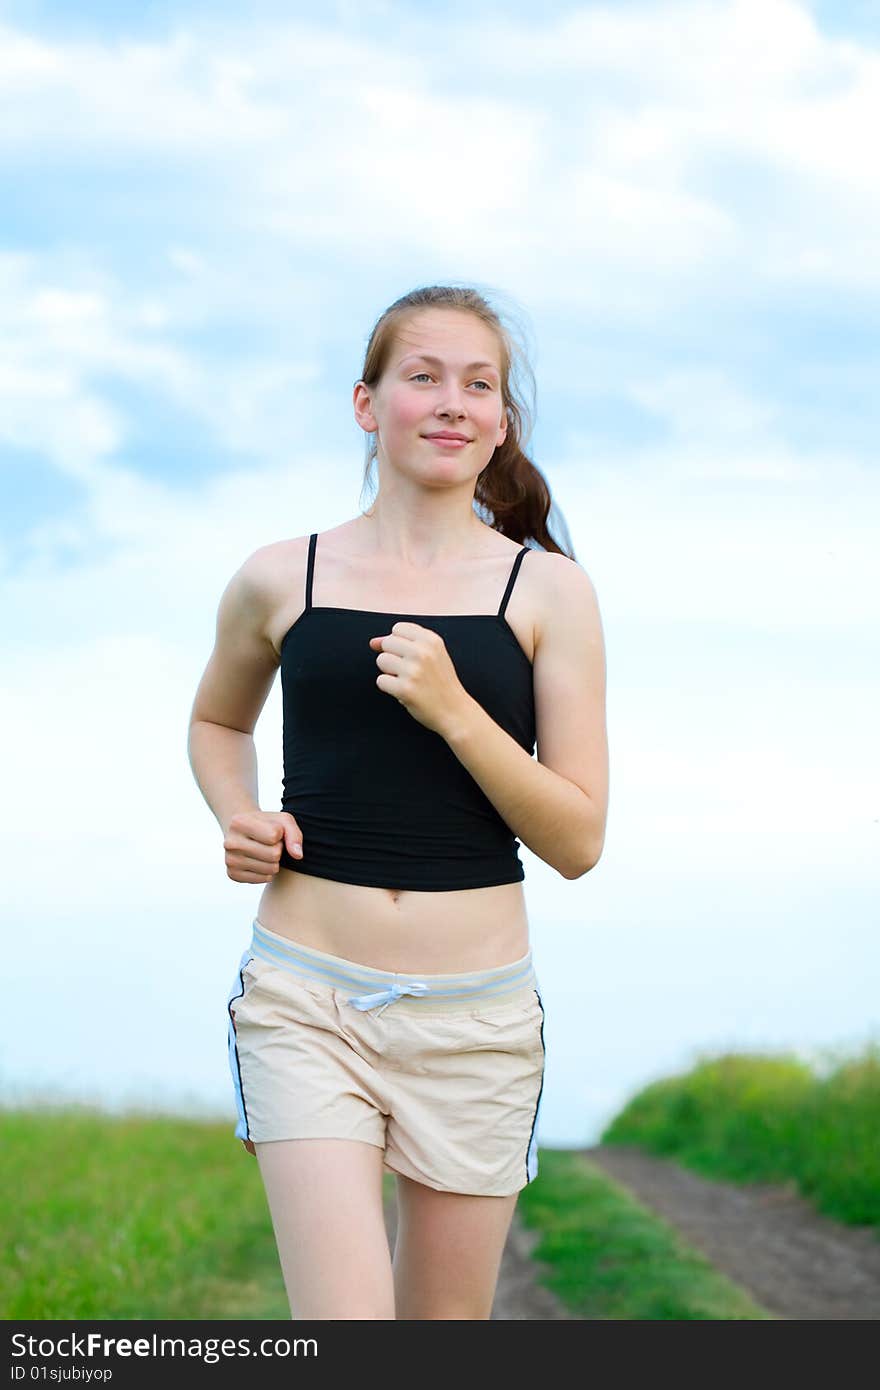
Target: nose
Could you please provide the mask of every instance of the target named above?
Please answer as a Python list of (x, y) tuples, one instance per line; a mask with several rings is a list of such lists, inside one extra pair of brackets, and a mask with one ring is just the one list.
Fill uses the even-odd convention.
[(464, 398), (461, 393), (462, 389), (457, 384), (447, 385), (442, 400), (437, 406), (435, 412), (441, 418), (453, 417), (460, 420), (466, 413), (466, 409), (462, 406)]

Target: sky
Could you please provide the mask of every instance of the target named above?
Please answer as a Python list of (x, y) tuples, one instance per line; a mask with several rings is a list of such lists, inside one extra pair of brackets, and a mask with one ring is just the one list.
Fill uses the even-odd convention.
[[(473, 283), (521, 330), (536, 378), (536, 421), (529, 445), (598, 595), (607, 650), (610, 796), (605, 852), (591, 873), (569, 882), (522, 846), (532, 947), (546, 1008), (547, 1065), (538, 1140), (548, 1146), (591, 1144), (631, 1093), (720, 1049), (795, 1050), (817, 1062), (880, 1035), (878, 641), (880, 185), (873, 132), (880, 126), (879, 7), (789, 0), (533, 5), (251, 4), (0, 3), (0, 550), (3, 927), (12, 961), (0, 1062), (0, 1102), (38, 1096), (216, 1115), (236, 1121), (226, 1054), (226, 998), (262, 889), (227, 879), (220, 831), (190, 771), (185, 743), (193, 695), (212, 648), (217, 604), (228, 579), (259, 545), (340, 524), (360, 511), (364, 440), (350, 402), (371, 327), (387, 304), (420, 283)], [(281, 705), (277, 680), (256, 729), (262, 808), (281, 808)]]

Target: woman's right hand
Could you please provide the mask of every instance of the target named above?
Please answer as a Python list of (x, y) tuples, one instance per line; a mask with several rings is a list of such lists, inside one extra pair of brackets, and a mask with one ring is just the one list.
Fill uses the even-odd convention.
[(302, 833), (293, 815), (287, 812), (266, 812), (259, 810), (249, 810), (234, 814), (223, 838), (228, 877), (235, 881), (249, 883), (264, 883), (269, 881), (279, 872), (282, 843), (293, 858), (302, 858)]

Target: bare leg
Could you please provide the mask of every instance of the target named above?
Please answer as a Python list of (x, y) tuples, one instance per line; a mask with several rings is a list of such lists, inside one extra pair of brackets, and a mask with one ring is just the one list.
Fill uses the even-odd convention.
[(439, 1191), (397, 1174), (398, 1231), (393, 1260), (393, 1271), (398, 1319), (490, 1319), (501, 1260), (518, 1196), (486, 1197)]
[(382, 1184), (383, 1148), (360, 1140), (298, 1139), (254, 1144), (267, 1197), (292, 1319), (395, 1319), (391, 1258), (383, 1213)]

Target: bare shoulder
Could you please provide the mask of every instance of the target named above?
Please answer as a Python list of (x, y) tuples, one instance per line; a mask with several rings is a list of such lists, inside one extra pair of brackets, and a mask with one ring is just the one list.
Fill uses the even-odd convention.
[(291, 565), (300, 562), (305, 563), (309, 539), (309, 535), (305, 535), (269, 542), (259, 547), (249, 555), (243, 563), (239, 572), (252, 584), (268, 594), (274, 585), (284, 581)]
[(296, 613), (291, 608), (303, 594), (307, 561), (309, 534), (265, 543), (248, 555), (233, 578), (241, 597), (259, 626), (260, 635), (269, 643), (278, 658), (281, 637), (303, 606), (301, 600)]
[(245, 558), (225, 586), (218, 605), (214, 646), (196, 693), (190, 720), (201, 719), (249, 733), (253, 730), (275, 678), (280, 660), (272, 635), (278, 614), (279, 596), (284, 590), (284, 575), (297, 566), (298, 554), (309, 538), (295, 538), (291, 541), (275, 542), (259, 547)]
[(593, 587), (589, 576), (579, 562), (562, 553), (533, 549), (530, 554), (528, 563), (535, 576), (547, 589), (560, 593), (568, 591), (577, 592), (577, 585)]
[(557, 638), (572, 637), (576, 634), (601, 640), (601, 620), (597, 593), (591, 577), (579, 562), (564, 554), (534, 550), (527, 563), (531, 573), (531, 581), (535, 598), (535, 630), (536, 648), (553, 633)]

